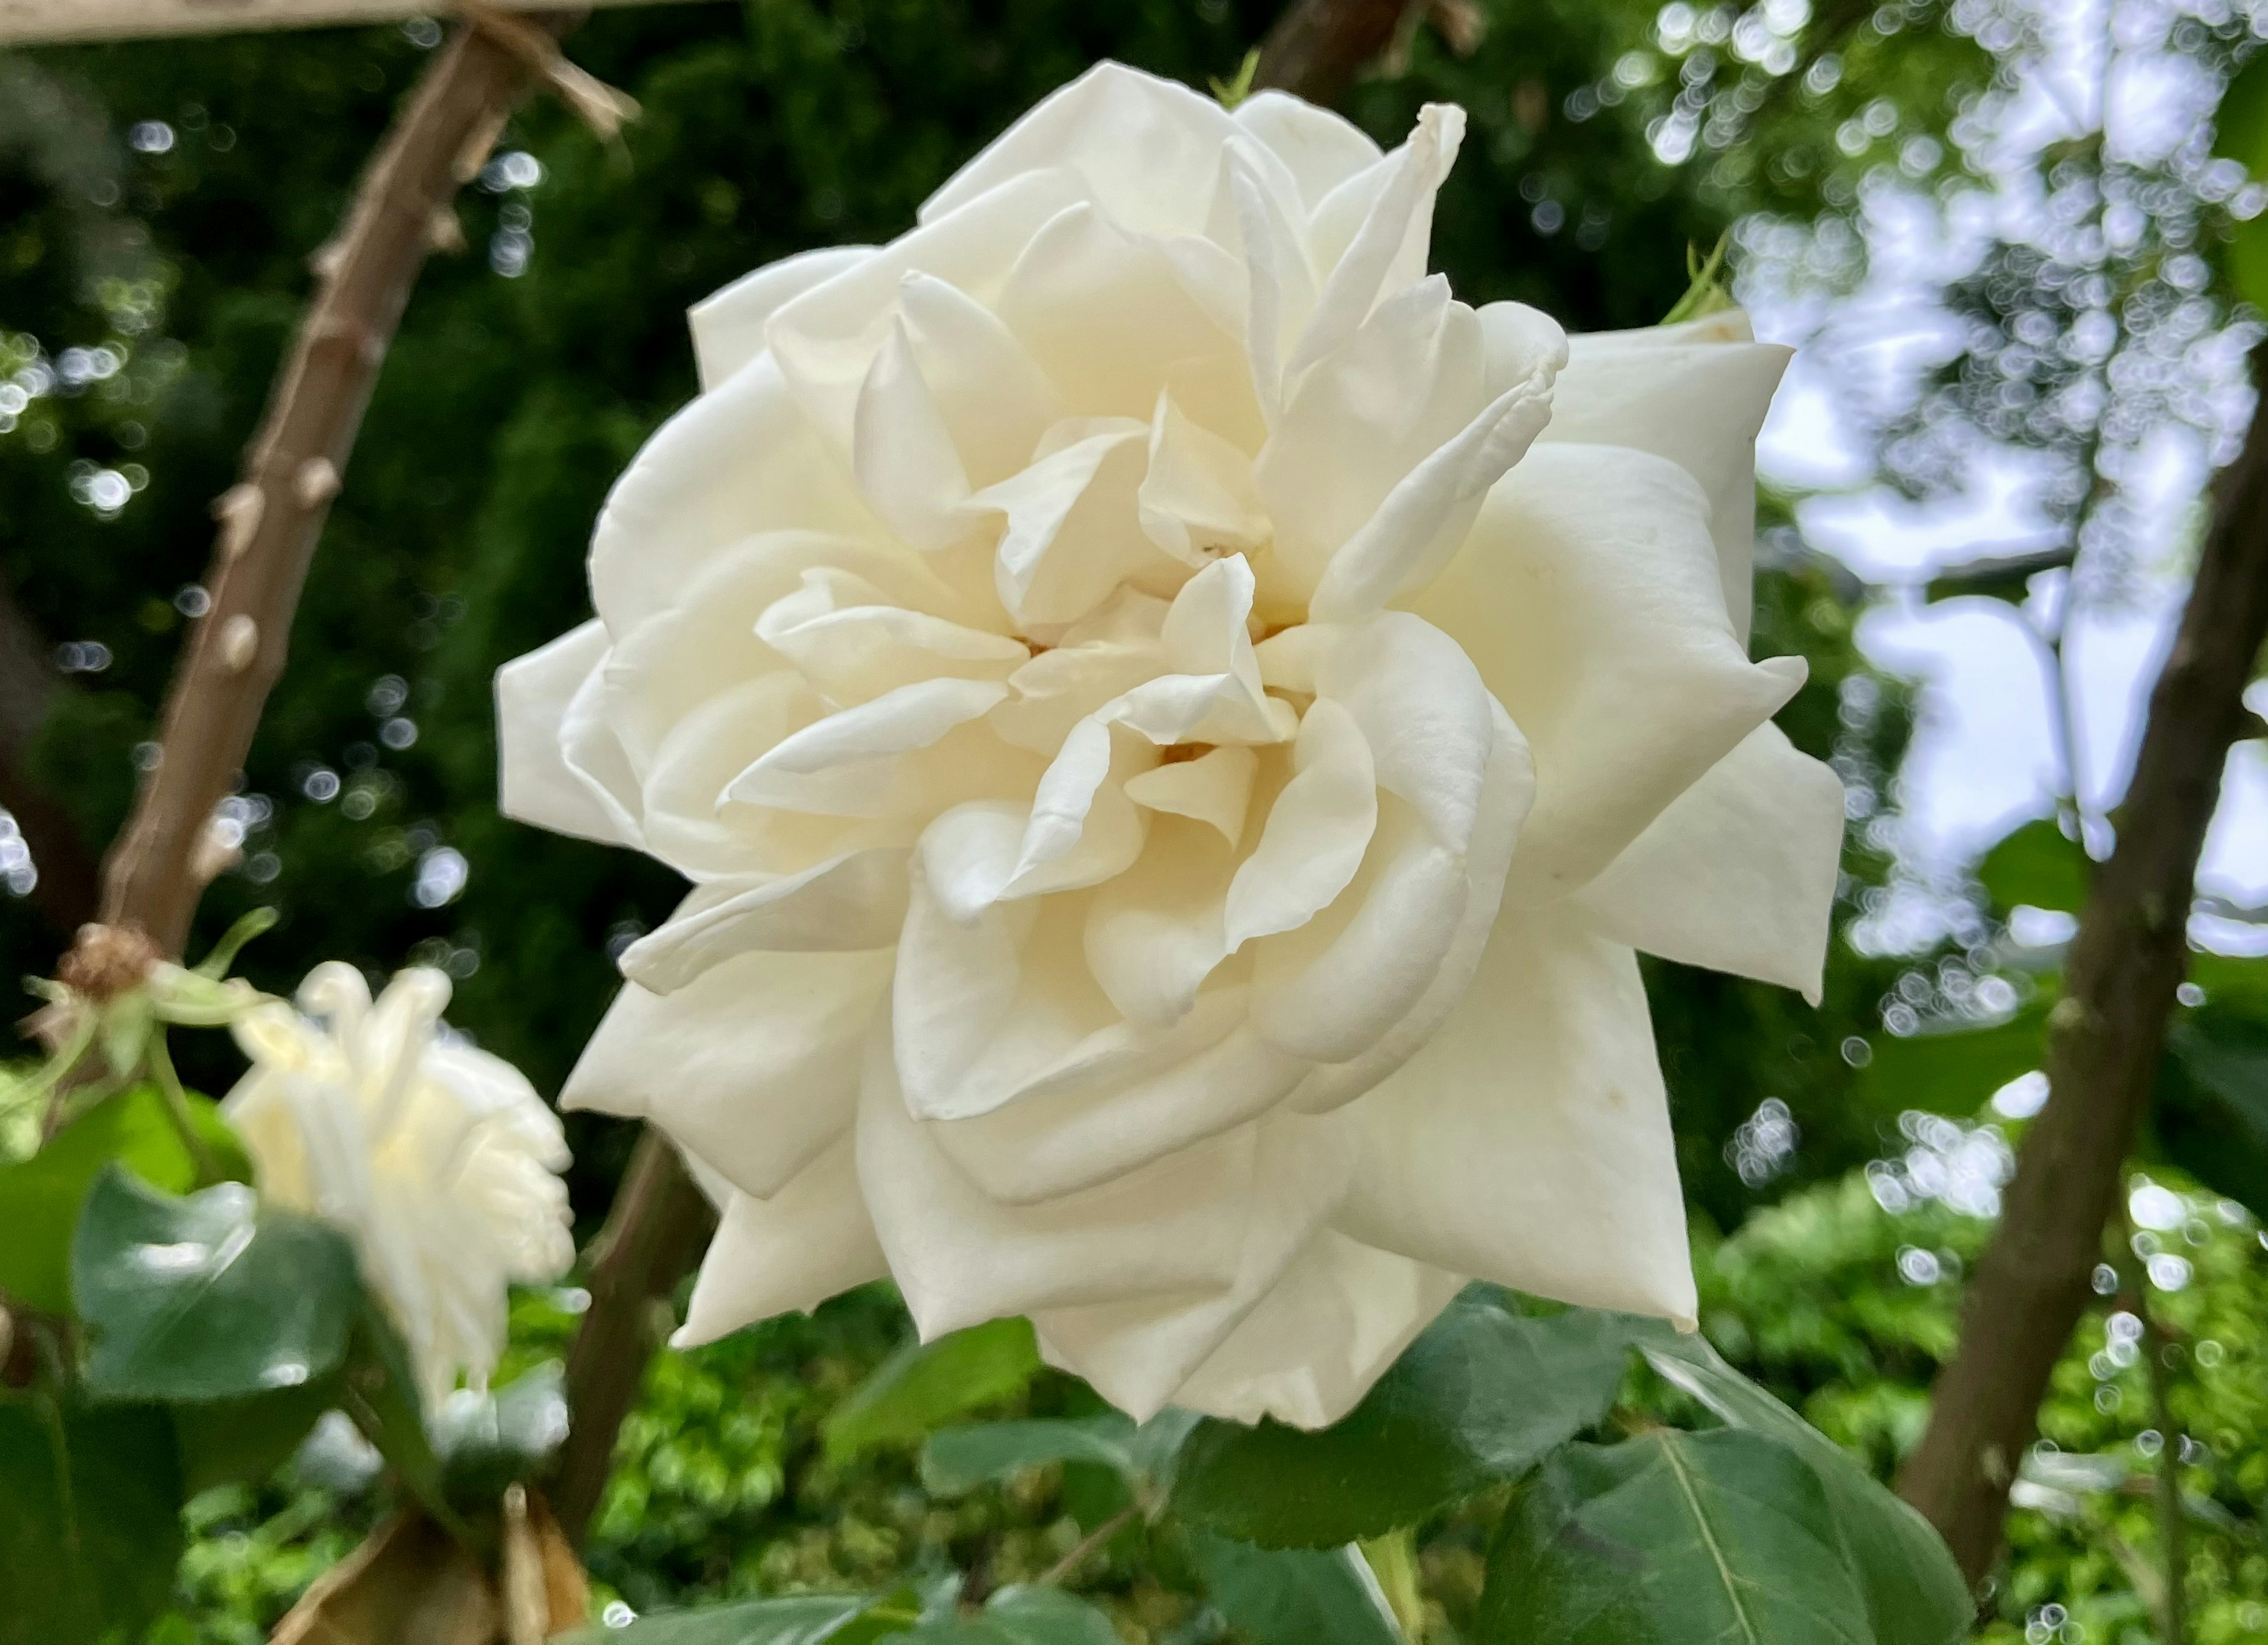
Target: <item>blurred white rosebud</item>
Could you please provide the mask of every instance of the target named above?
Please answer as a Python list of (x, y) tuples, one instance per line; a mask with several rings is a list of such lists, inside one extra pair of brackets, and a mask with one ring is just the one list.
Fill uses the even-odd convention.
[(506, 1337), (508, 1285), (548, 1282), (565, 1272), (574, 1256), (563, 1170), (570, 1158), (558, 1119), (515, 1067), (449, 1035), (440, 1019), (452, 989), (443, 972), (422, 966), (401, 971), (376, 1000), (354, 967), (330, 961), (308, 974), (294, 1007), (277, 1000), (239, 1016), (234, 1036), (254, 1065), (223, 1105), (256, 1164), (261, 1191), (271, 1203), (326, 1219), (354, 1240), (364, 1276), (408, 1343), (428, 1401), (443, 1397), (466, 1372), (477, 1383), (494, 1368)]

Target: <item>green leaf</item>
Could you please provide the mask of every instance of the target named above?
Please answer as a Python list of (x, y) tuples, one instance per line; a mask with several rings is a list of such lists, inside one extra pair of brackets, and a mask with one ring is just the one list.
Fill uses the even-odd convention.
[(2256, 181), (2268, 181), (2268, 53), (2255, 53), (2228, 81), (2214, 114), (2215, 133), (2213, 151), (2216, 156), (2238, 160)]
[(1193, 1522), (1249, 1542), (1277, 1547), (1327, 1547), (1365, 1539), (1408, 1524), (1528, 1469), (1544, 1454), (1601, 1420), (1622, 1383), (1633, 1337), (1649, 1327), (1624, 1317), (1580, 1309), (1548, 1317), (1516, 1317), (1492, 1302), (1469, 1296), (1457, 1301), (1414, 1342), (1351, 1413), (1330, 1428), (1309, 1434), (1266, 1420), (1256, 1427), (1211, 1420), (1198, 1426), (1181, 1451), (1174, 1489), (1174, 1507)]
[(1660, 1429), (1609, 1447), (1572, 1443), (1548, 1460), (1505, 1514), (1491, 1550), (1476, 1635), (1492, 1645), (1873, 1645), (1864, 1597), (1840, 1545), (1819, 1477), (1792, 1448), (1759, 1434), (1725, 1427), (1697, 1435)]
[(828, 1459), (844, 1462), (877, 1447), (913, 1442), (968, 1411), (1020, 1395), (1041, 1367), (1029, 1321), (1012, 1317), (954, 1332), (926, 1344), (910, 1344), (890, 1357), (828, 1418), (822, 1432)]
[(1985, 597), (2020, 606), (2029, 598), (2030, 579), (2045, 572), (2068, 567), (2075, 562), (2076, 547), (2067, 544), (2009, 555), (1982, 557), (1943, 567), (1925, 586), (1925, 600), (1931, 602), (1958, 597)]
[(92, 1397), (103, 1401), (226, 1399), (307, 1383), (341, 1363), (361, 1292), (352, 1249), (338, 1232), (309, 1218), (272, 1212), (261, 1215), (255, 1195), (241, 1183), (225, 1183), (183, 1199), (157, 1193), (115, 1168), (106, 1169), (86, 1198), (72, 1253), (73, 1287), (93, 1338), (84, 1376)]
[(1976, 1606), (1960, 1570), (1936, 1531), (1920, 1514), (1879, 1483), (1856, 1460), (1778, 1399), (1725, 1362), (1705, 1339), (1693, 1335), (1668, 1337), (1646, 1343), (1642, 1351), (1658, 1374), (1689, 1394), (1732, 1427), (1759, 1433), (1786, 1442), (1811, 1470), (1822, 1486), (1847, 1561), (1859, 1582), (1876, 1645), (1943, 1645), (1966, 1637), (1974, 1621)]
[(623, 1645), (821, 1645), (822, 1641), (849, 1645), (844, 1629), (876, 1603), (873, 1596), (825, 1596), (807, 1595), (739, 1602), (645, 1617), (622, 1628), (589, 1628), (574, 1636), (574, 1645), (610, 1645), (618, 1641)]
[(1023, 1585), (1001, 1589), (973, 1616), (950, 1615), (927, 1619), (897, 1637), (909, 1645), (1117, 1645), (1118, 1636), (1108, 1616), (1088, 1602), (1051, 1586)]
[(2268, 1011), (2239, 995), (2209, 993), (2205, 1003), (2178, 1016), (2169, 1029), (2158, 1089), (2151, 1111), (2151, 1127), (2162, 1155), (2213, 1191), (2260, 1212), (2268, 1209)]
[(340, 1405), (386, 1460), (400, 1481), (438, 1522), (456, 1531), (464, 1524), (449, 1504), (443, 1468), (426, 1427), (418, 1388), (405, 1346), (374, 1300), (365, 1297), (355, 1321)]
[(954, 1497), (1023, 1469), (1065, 1460), (1089, 1462), (1108, 1467), (1133, 1484), (1139, 1472), (1135, 1457), (1136, 1425), (1127, 1417), (1113, 1413), (1091, 1418), (1023, 1420), (960, 1427), (940, 1430), (929, 1438), (921, 1460), (923, 1486), (933, 1496)]
[(2053, 821), (2043, 819), (2026, 823), (2003, 838), (1987, 852), (1978, 868), (1978, 877), (1997, 911), (2003, 912), (2020, 905), (2076, 913), (2084, 906), (2092, 866), (2080, 845), (2066, 837)]
[(1722, 233), (1705, 260), (1696, 247), (1689, 245), (1687, 251), (1688, 288), (1660, 323), (1666, 327), (1703, 318), (1734, 306), (1723, 270), (1731, 240), (1730, 229)]
[(444, 1487), (453, 1501), (493, 1504), (511, 1483), (536, 1478), (546, 1460), (566, 1437), (569, 1423), (562, 1367), (555, 1361), (526, 1369), (504, 1386), (482, 1392), (463, 1389), (451, 1395), (433, 1420), (431, 1438), (442, 1462)]
[[(71, 1311), (70, 1270), (71, 1241), (86, 1194), (105, 1167), (115, 1162), (157, 1188), (179, 1193), (195, 1185), (197, 1169), (156, 1087), (144, 1084), (113, 1095), (73, 1121), (29, 1159), (0, 1167), (0, 1225), (8, 1234), (0, 1243), (0, 1290), (32, 1309), (61, 1315)], [(192, 1124), (211, 1154), (235, 1180), (250, 1181), (253, 1174), (241, 1144), (207, 1099), (191, 1095)]]
[(179, 1404), (172, 1407), (185, 1499), (219, 1485), (235, 1483), (258, 1486), (291, 1459), (318, 1420), (338, 1402), (344, 1372), (337, 1370), (304, 1383), (240, 1398)]
[(1189, 1532), (1190, 1552), (1211, 1603), (1235, 1632), (1252, 1645), (1403, 1645), (1388, 1602), (1369, 1566), (1357, 1549), (1268, 1549), (1200, 1530)]
[(0, 1645), (70, 1645), (107, 1638), (134, 1639), (169, 1600), (182, 1544), (173, 1433), (164, 1411), (150, 1407), (113, 1408), (96, 1413), (58, 1411), (43, 1399), (0, 1399)]
[(1964, 1117), (1974, 1116), (2001, 1086), (2041, 1066), (2047, 1018), (2056, 997), (2053, 985), (2043, 979), (2035, 996), (2006, 1022), (1984, 1027), (1935, 1029), (1903, 1036), (1882, 1033), (1870, 1038), (1871, 1059), (1853, 1086), (1858, 1099), (1870, 1110), (1887, 1117), (1909, 1110)]

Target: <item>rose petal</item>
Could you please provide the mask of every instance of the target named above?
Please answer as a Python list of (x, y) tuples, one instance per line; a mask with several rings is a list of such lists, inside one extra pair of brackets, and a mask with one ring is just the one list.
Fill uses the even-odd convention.
[(1276, 798), (1254, 853), (1239, 867), (1226, 896), (1225, 941), (1232, 952), (1251, 939), (1297, 928), (1338, 896), (1354, 877), (1377, 823), (1377, 798), (1371, 750), (1347, 710), (1330, 699), (1318, 697), (1301, 721), (1294, 752), (1295, 774)]
[(1043, 100), (954, 174), (921, 208), (920, 221), (929, 224), (1035, 169), (1069, 166), (1082, 175), (1098, 203), (1120, 222), (1142, 232), (1197, 232), (1201, 223), (1190, 219), (1190, 204), (1207, 201), (1223, 144), (1236, 129), (1218, 102), (1172, 82), (1106, 61)]
[(1472, 534), (1450, 565), (1411, 602), (1417, 611), (1458, 641), (1528, 741), (1534, 757), (1538, 793), (1514, 859), (1510, 898), (1528, 901), (1578, 889), (1613, 859), (1674, 800), (1781, 705), (1804, 678), (1800, 659), (1749, 664), (1723, 608), (1705, 498), (1690, 476), (1669, 461), (1624, 448), (1540, 444), (1490, 495)]
[(725, 286), (692, 306), (688, 314), (700, 386), (704, 392), (717, 387), (764, 351), (764, 328), (776, 309), (814, 286), (849, 269), (873, 254), (872, 247), (852, 246), (806, 251), (764, 266)]
[(726, 1202), (688, 1301), (686, 1323), (670, 1339), (672, 1347), (688, 1348), (715, 1340), (742, 1326), (785, 1312), (811, 1310), (826, 1299), (889, 1272), (859, 1193), (853, 1139), (848, 1132), (766, 1199), (734, 1191)]
[(850, 1125), (865, 1040), (890, 978), (891, 955), (885, 950), (831, 953), (745, 953), (721, 962), (670, 994), (658, 995), (630, 983), (619, 992), (566, 1082), (560, 1106), (650, 1119), (744, 1192), (765, 1197), (775, 1193)]
[(907, 904), (907, 849), (877, 848), (839, 854), (799, 873), (766, 877), (755, 882), (721, 881), (697, 887), (659, 928), (632, 943), (621, 956), (624, 977), (657, 993), (673, 992), (724, 959), (755, 949), (803, 952), (887, 948), (898, 939)]
[(1712, 341), (1684, 326), (1572, 337), (1568, 364), (1554, 389), (1550, 424), (1540, 439), (1630, 447), (1667, 457), (1692, 473), (1710, 498), (1712, 528), (1727, 609), (1743, 644), (1749, 632), (1755, 508), (1755, 442), (1793, 350), (1749, 341), (1746, 316), (1730, 311), (1711, 318), (1738, 340)]
[(1845, 815), (1842, 784), (1830, 768), (1796, 751), (1776, 726), (1761, 726), (1671, 805), (1575, 899), (1605, 934), (1659, 956), (1795, 988), (1817, 1005), (1838, 874)]
[(1580, 916), (1564, 909), (1501, 915), (1464, 1003), (1425, 1047), (1371, 1093), (1343, 1110), (1362, 1138), (1354, 1188), (1334, 1224), (1360, 1242), (1436, 1266), (1581, 1306), (1625, 1309), (1690, 1322), (1696, 1306), (1673, 1139), (1643, 985), (1632, 951), (1587, 928)]
[(498, 720), (499, 808), (505, 816), (573, 837), (612, 844), (628, 844), (615, 808), (600, 798), (603, 792), (567, 764), (562, 745), (563, 722), (574, 695), (603, 663), (610, 645), (603, 623), (593, 619), (497, 670), (496, 687)]
[(987, 1196), (934, 1144), (898, 1088), (898, 1064), (880, 1043), (868, 1057), (859, 1109), (858, 1153), (861, 1188), (883, 1249), (924, 1339), (1006, 1315), (1148, 1295), (1171, 1295), (1223, 1288), (1235, 1277), (1253, 1181), (1255, 1141), (1248, 1129), (1236, 1132), (1083, 1191), (1027, 1206), (1005, 1206)]
[(1240, 103), (1232, 114), (1236, 125), (1260, 141), (1282, 159), (1297, 182), (1302, 201), (1312, 209), (1334, 188), (1376, 163), (1383, 157), (1377, 144), (1361, 129), (1336, 114), (1281, 92), (1263, 88)]
[(1463, 1288), (1465, 1279), (1360, 1244), (1331, 1229), (1319, 1231), (1258, 1305), (1173, 1394), (1173, 1402), (1231, 1420), (1254, 1423), (1267, 1416), (1304, 1429), (1328, 1427), (1348, 1413), (1409, 1344)]

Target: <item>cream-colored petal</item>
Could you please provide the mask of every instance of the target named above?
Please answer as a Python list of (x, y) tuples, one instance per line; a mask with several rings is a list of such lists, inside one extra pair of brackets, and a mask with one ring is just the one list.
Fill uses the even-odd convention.
[(857, 537), (872, 530), (871, 516), (841, 467), (821, 445), (770, 357), (764, 355), (674, 415), (644, 446), (609, 492), (593, 538), (590, 569), (594, 603), (613, 634), (627, 635), (659, 610), (720, 552), (758, 533), (801, 529)]
[(1527, 740), (1535, 761), (1537, 797), (1516, 852), (1507, 897), (1517, 904), (1575, 890), (1621, 853), (1666, 807), (1780, 706), (1805, 677), (1800, 658), (1750, 664), (1723, 608), (1705, 498), (1690, 475), (1667, 460), (1624, 448), (1541, 443), (1493, 491), (1461, 552), (1410, 604), (1459, 643)]
[(1029, 660), (1030, 653), (1022, 642), (890, 601), (883, 591), (852, 573), (830, 566), (806, 571), (801, 586), (767, 607), (754, 626), (756, 637), (791, 662), (820, 695), (838, 707), (866, 703), (892, 690), (936, 678), (1003, 680)]
[(1163, 240), (1131, 233), (1092, 206), (1078, 204), (1056, 216), (1024, 248), (1001, 291), (996, 313), (1058, 389), (1071, 416), (1126, 417), (1147, 426), (1160, 392), (1168, 392), (1187, 415), (1245, 450), (1256, 450), (1265, 429), (1242, 343), (1248, 274), (1237, 259), (1212, 241), (1194, 237)]
[(1232, 117), (1239, 127), (1265, 144), (1284, 162), (1296, 181), (1303, 203), (1313, 209), (1333, 189), (1383, 158), (1378, 145), (1362, 130), (1339, 114), (1277, 90), (1263, 89), (1239, 104)]
[(898, 1063), (882, 1044), (868, 1057), (859, 1110), (857, 1157), (864, 1196), (891, 1268), (924, 1339), (1006, 1315), (1151, 1295), (1174, 1295), (1226, 1287), (1236, 1275), (1254, 1173), (1255, 1139), (1241, 1130), (1078, 1193), (1026, 1206), (1004, 1205), (988, 1196), (932, 1140), (928, 1127), (911, 1115), (898, 1086)]
[(731, 1191), (693, 1288), (685, 1324), (670, 1339), (673, 1347), (686, 1348), (713, 1341), (743, 1326), (788, 1311), (809, 1311), (832, 1295), (887, 1275), (887, 1266), (860, 1195), (853, 1138), (848, 1132), (767, 1199)]
[[(1364, 190), (1362, 178), (1351, 179), (1318, 206), (1314, 249), (1316, 266), (1329, 270), (1313, 315), (1285, 362), (1287, 386), (1350, 339), (1381, 303), (1424, 276), (1434, 196), (1454, 164), (1466, 128), (1464, 113), (1454, 105), (1425, 105), (1408, 141), (1363, 176), (1378, 175), (1375, 189)], [(1362, 210), (1343, 243), (1331, 206), (1360, 199)]]
[(1111, 1071), (1111, 1077), (1088, 1084), (1030, 1092), (987, 1113), (931, 1125), (927, 1135), (990, 1199), (1006, 1206), (1035, 1205), (1096, 1187), (1170, 1154), (1266, 1116), (1301, 1077), (1307, 1065), (1269, 1045), (1241, 1022), (1244, 1002), (1229, 990), (1208, 994), (1157, 1044), (1164, 1054)]
[(930, 889), (926, 848), (918, 861), (894, 987), (895, 1039), (902, 1101), (921, 1119), (961, 1120), (1051, 1093), (1105, 1092), (1155, 1076), (1217, 1041), (1233, 1022), (1196, 1011), (1169, 1027), (1148, 1028), (1124, 1020), (1092, 977), (1082, 955), (1087, 899), (1073, 895), (993, 903), (966, 920), (954, 918)]
[(1300, 1428), (1325, 1427), (1347, 1414), (1423, 1329), (1447, 1307), (1466, 1283), (1462, 1277), (1375, 1250), (1329, 1228), (1318, 1232), (1259, 1304), (1171, 1396), (1173, 1404), (1231, 1420), (1254, 1423), (1267, 1416)]
[(1602, 933), (1647, 953), (1794, 988), (1818, 1003), (1837, 879), (1845, 818), (1843, 786), (1831, 768), (1797, 751), (1777, 727), (1766, 723), (1671, 804), (1623, 854), (1576, 896)]
[(1249, 940), (1297, 928), (1334, 901), (1354, 877), (1377, 824), (1377, 798), (1372, 751), (1348, 711), (1329, 698), (1317, 698), (1301, 721), (1294, 752), (1294, 774), (1276, 799), (1256, 847), (1238, 870), (1226, 895), (1225, 940), (1232, 952)]
[(1199, 567), (1222, 554), (1255, 549), (1270, 536), (1270, 525), (1252, 486), (1249, 460), (1234, 445), (1189, 420), (1166, 394), (1161, 393), (1150, 431), (1147, 469), (1136, 495), (1137, 512), (1144, 534), (1168, 554), (1188, 564)]
[(998, 680), (940, 678), (921, 681), (821, 718), (781, 739), (731, 780), (725, 794), (737, 803), (845, 816), (882, 816), (902, 803), (903, 773), (898, 757), (933, 747), (956, 728), (977, 719), (1008, 696), (1008, 686)]
[(922, 373), (902, 315), (891, 327), (860, 387), (853, 415), (852, 470), (860, 492), (878, 517), (901, 539), (925, 550), (949, 548), (970, 534), (976, 521), (964, 507), (971, 492), (968, 477), (945, 419)]
[(1755, 509), (1755, 445), (1775, 390), (1793, 350), (1748, 340), (1745, 315), (1720, 328), (1718, 340), (1689, 326), (1574, 336), (1566, 368), (1554, 389), (1550, 424), (1540, 439), (1631, 447), (1668, 458), (1690, 472), (1711, 499), (1711, 525), (1726, 602), (1742, 642), (1749, 631)]
[(865, 1040), (889, 982), (892, 955), (884, 950), (829, 953), (747, 953), (725, 959), (665, 996), (627, 983), (585, 1049), (562, 1094), (563, 1109), (588, 1109), (649, 1120), (720, 1172), (740, 1191), (762, 1197), (775, 1193), (850, 1124)]
[[(1215, 1293), (1120, 1299), (1034, 1312), (1034, 1323), (1054, 1361), (1085, 1376), (1112, 1402), (1143, 1420), (1156, 1413), (1267, 1300), (1320, 1233), (1353, 1166), (1347, 1132), (1329, 1123), (1289, 1117), (1248, 1126), (1209, 1147), (1249, 1144), (1250, 1166), (1233, 1275)], [(1159, 1162), (1160, 1169), (1187, 1155)]]
[(995, 583), (1000, 602), (1022, 631), (1054, 633), (1097, 610), (1120, 585), (1151, 572), (1177, 578), (1182, 572), (1141, 533), (1133, 501), (1144, 471), (1145, 424), (1113, 417), (1086, 425), (1061, 447), (1042, 455), (1027, 468), (970, 498), (971, 510), (1005, 517), (995, 559)]
[(626, 844), (615, 812), (566, 761), (562, 745), (563, 722), (575, 694), (603, 662), (611, 644), (602, 623), (594, 618), (498, 670), (496, 683), (498, 723), (499, 809), (507, 816), (563, 834), (611, 844)]
[[(1236, 836), (1224, 839), (1197, 823), (1167, 816), (1152, 826), (1142, 856), (1124, 872), (1097, 888), (1084, 933), (1084, 955), (1094, 977), (1116, 1009), (1135, 1023), (1160, 1029), (1179, 1021), (1196, 1003), (1199, 990), (1228, 953), (1223, 917), (1226, 896), (1236, 866)], [(1159, 767), (1151, 777), (1189, 770), (1187, 764)], [(1219, 750), (1256, 762), (1248, 750)]]
[(872, 254), (872, 247), (854, 246), (809, 250), (764, 266), (737, 279), (692, 306), (688, 314), (700, 386), (704, 392), (717, 387), (763, 351), (765, 327), (776, 309), (814, 286), (845, 271)]
[(940, 187), (921, 208), (920, 221), (931, 224), (1021, 174), (1043, 168), (1068, 167), (1080, 174), (1102, 208), (1129, 227), (1141, 232), (1195, 232), (1200, 228), (1222, 145), (1237, 129), (1218, 102), (1175, 83), (1106, 60), (1043, 100)]
[(1588, 929), (1582, 915), (1565, 906), (1501, 915), (1463, 1004), (1424, 1048), (1371, 1093), (1341, 1111), (1362, 1138), (1354, 1189), (1334, 1224), (1359, 1242), (1422, 1262), (1561, 1301), (1691, 1321), (1696, 1305), (1673, 1138), (1643, 985), (1631, 949)]
[[(1089, 198), (1087, 188), (1075, 172), (1059, 167), (1025, 173), (888, 244), (780, 306), (768, 322), (765, 341), (778, 373), (811, 427), (816, 446), (833, 454), (837, 470), (848, 475), (857, 402), (873, 362), (901, 314), (917, 323), (922, 317), (912, 289), (932, 281), (951, 288), (975, 305), (991, 308), (1019, 253), (1057, 216)], [(946, 380), (931, 380), (950, 423), (955, 383), (949, 373)], [(917, 353), (924, 353), (921, 325), (914, 325)], [(924, 355), (925, 373), (937, 362)]]
[(1144, 808), (1208, 823), (1232, 846), (1242, 837), (1257, 767), (1257, 756), (1248, 745), (1219, 746), (1195, 759), (1160, 765), (1130, 778), (1123, 786), (1127, 798)]
[(843, 852), (799, 873), (715, 882), (697, 887), (659, 928), (632, 943), (620, 956), (625, 977), (656, 993), (671, 993), (724, 959), (754, 949), (807, 952), (887, 948), (897, 941), (907, 905), (907, 849), (884, 847)]

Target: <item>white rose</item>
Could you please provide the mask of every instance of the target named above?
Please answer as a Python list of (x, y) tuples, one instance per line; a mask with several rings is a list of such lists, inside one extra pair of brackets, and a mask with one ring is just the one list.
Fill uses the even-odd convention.
[(253, 1065), (222, 1106), (252, 1156), (263, 1200), (336, 1224), (354, 1243), (363, 1275), (404, 1338), (429, 1401), (448, 1392), (463, 1371), (479, 1383), (494, 1368), (505, 1339), (508, 1284), (549, 1282), (568, 1270), (574, 1255), (563, 1170), (570, 1160), (558, 1120), (519, 1073), (504, 1060), (447, 1036), (439, 1019), (452, 991), (443, 973), (422, 967), (401, 971), (374, 1003), (359, 971), (334, 961), (311, 971), (298, 994), (300, 1009), (273, 1000), (237, 1015), (232, 1032)]
[(1138, 1416), (1167, 1404), (1314, 1426), (1339, 1416), (1470, 1275), (1574, 1301), (1689, 1317), (1694, 1302), (1670, 1130), (1633, 948), (1815, 989), (1841, 833), (1839, 786), (1768, 724), (1804, 668), (1745, 657), (1755, 436), (1786, 353), (1746, 341), (1741, 321), (1575, 342), (1520, 305), (1466, 307), (1425, 267), (1432, 204), (1462, 133), (1461, 111), (1433, 106), (1391, 155), (1339, 118), (1275, 93), (1226, 111), (1179, 86), (1107, 63), (1042, 103), (939, 190), (901, 240), (792, 257), (725, 288), (691, 315), (703, 393), (654, 437), (611, 494), (590, 557), (598, 618), (501, 673), (504, 808), (520, 819), (649, 852), (694, 882), (677, 913), (622, 956), (629, 980), (570, 1081), (568, 1102), (653, 1119), (683, 1148), (724, 1209), (682, 1338), (696, 1342), (889, 1273), (925, 1334), (1027, 1314), (1048, 1355)]

